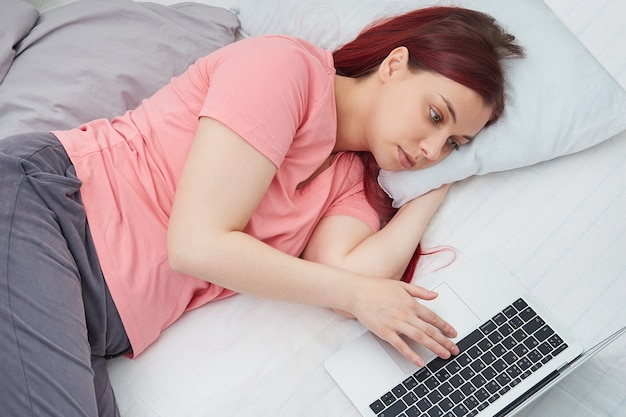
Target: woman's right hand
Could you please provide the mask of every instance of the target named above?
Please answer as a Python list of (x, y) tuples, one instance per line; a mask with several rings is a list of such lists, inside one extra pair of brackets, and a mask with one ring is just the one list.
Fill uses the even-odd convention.
[(436, 298), (438, 294), (424, 288), (410, 284), (393, 280), (369, 278), (362, 281), (362, 285), (355, 292), (351, 293), (352, 301), (348, 312), (379, 337), (387, 341), (403, 355), (417, 366), (424, 366), (424, 360), (403, 340), (402, 335), (419, 343), (443, 359), (447, 359), (451, 356), (459, 353), (458, 347), (448, 338), (456, 337), (456, 331), (452, 326), (431, 310), (420, 303), (417, 299), (430, 300)]

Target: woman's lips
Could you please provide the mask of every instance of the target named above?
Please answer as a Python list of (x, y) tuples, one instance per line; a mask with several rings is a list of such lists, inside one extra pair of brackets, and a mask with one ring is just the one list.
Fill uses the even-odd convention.
[(400, 147), (398, 147), (398, 157), (400, 164), (401, 165), (403, 169), (410, 169), (415, 166), (416, 162), (415, 160)]

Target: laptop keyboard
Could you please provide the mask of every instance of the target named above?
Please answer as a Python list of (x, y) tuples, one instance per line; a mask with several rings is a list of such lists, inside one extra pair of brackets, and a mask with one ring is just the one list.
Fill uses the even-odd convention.
[(370, 405), (371, 410), (379, 417), (405, 417), (424, 416), (445, 417), (474, 416), (537, 370), (566, 348), (567, 344), (546, 324), (524, 300), (520, 298), (457, 343), (460, 351), (459, 355), (446, 360), (437, 357)]

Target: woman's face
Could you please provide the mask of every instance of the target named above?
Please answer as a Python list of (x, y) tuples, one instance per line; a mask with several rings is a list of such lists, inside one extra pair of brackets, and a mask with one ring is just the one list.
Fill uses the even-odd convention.
[(457, 148), (470, 142), (488, 122), (492, 114), (492, 110), (475, 91), (468, 88), (439, 74), (425, 71), (411, 72), (405, 66), (404, 71), (398, 71), (385, 82), (376, 93), (366, 121), (365, 135), (368, 148), (381, 168), (389, 171), (422, 169), (433, 165), (442, 160)]

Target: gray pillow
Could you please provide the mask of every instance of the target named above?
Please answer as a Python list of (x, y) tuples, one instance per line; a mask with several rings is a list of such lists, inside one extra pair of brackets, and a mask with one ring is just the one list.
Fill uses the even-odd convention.
[(0, 13), (0, 83), (3, 80), (12, 63), (15, 56), (15, 48), (19, 41), (30, 31), (37, 21), (39, 13), (34, 6), (21, 0), (0, 0), (2, 13)]
[(169, 81), (171, 77), (181, 73), (198, 58), (234, 41), (239, 22), (235, 14), (225, 9), (194, 3), (183, 3), (171, 6), (122, 0), (81, 0), (42, 13), (35, 27), (24, 37), (16, 51), (16, 56), (0, 87), (0, 138), (23, 132), (73, 128), (84, 122), (98, 118), (111, 118), (135, 107)]

